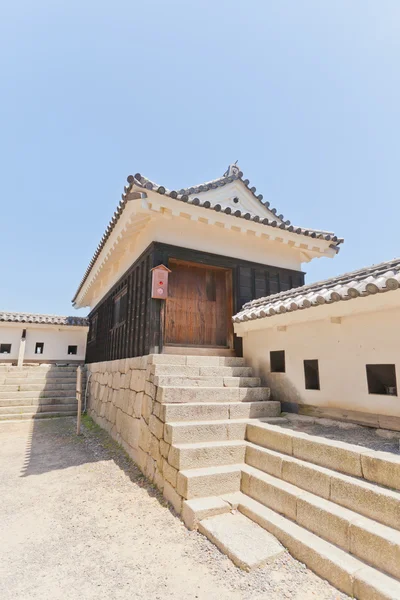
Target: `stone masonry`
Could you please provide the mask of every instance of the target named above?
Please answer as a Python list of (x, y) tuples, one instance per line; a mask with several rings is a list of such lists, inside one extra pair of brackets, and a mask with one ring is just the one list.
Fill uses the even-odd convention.
[[(235, 428), (235, 439), (244, 440), (245, 435), (246, 419), (253, 416), (276, 416), (281, 410), (278, 402), (250, 401), (268, 399), (269, 392), (268, 388), (238, 386), (260, 382), (257, 378), (233, 376), (250, 371), (244, 367), (230, 367), (229, 365), (243, 364), (243, 359), (214, 357), (150, 355), (146, 356), (91, 364), (87, 365), (89, 381), (88, 414), (114, 438), (137, 464), (147, 478), (159, 488), (178, 513), (182, 511), (182, 501), (188, 498), (186, 481), (179, 477), (179, 449), (172, 444), (174, 435), (173, 427), (169, 426), (168, 421), (191, 421), (217, 418), (219, 427), (224, 423), (221, 419), (225, 414)], [(191, 387), (186, 387), (189, 378)], [(240, 473), (235, 473), (236, 480)]]

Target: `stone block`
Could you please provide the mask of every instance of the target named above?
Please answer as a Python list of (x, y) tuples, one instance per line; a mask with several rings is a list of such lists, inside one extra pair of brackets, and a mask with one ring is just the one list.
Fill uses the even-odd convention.
[(255, 444), (286, 454), (291, 455), (293, 452), (293, 436), (289, 431), (272, 426), (256, 425), (249, 424), (247, 427), (246, 438), (249, 441)]
[(151, 414), (149, 420), (149, 428), (152, 433), (159, 439), (162, 439), (163, 437), (164, 424), (158, 419), (155, 415)]
[(169, 444), (163, 440), (160, 440), (160, 452), (163, 457), (166, 458), (168, 457), (168, 454), (171, 447), (170, 444)]
[(216, 496), (240, 490), (241, 471), (240, 467), (233, 465), (228, 466), (212, 467), (196, 469), (192, 469), (187, 471), (179, 471), (177, 479), (177, 492), (186, 499), (189, 499), (197, 497)]
[(356, 480), (348, 476), (339, 474), (335, 474), (331, 479), (331, 483), (330, 500), (351, 510), (382, 523), (390, 527), (400, 530), (400, 498), (398, 493), (388, 489), (383, 488), (362, 480)]
[(246, 464), (279, 478), (281, 478), (283, 458), (282, 455), (270, 450), (265, 450), (249, 444), (246, 448)]
[(394, 530), (371, 520), (361, 517), (350, 524), (350, 552), (371, 565), (399, 579), (400, 575), (400, 532)]
[(160, 443), (158, 439), (153, 435), (151, 437), (150, 447), (149, 452), (152, 457), (156, 462), (160, 462), (160, 464), (162, 464), (161, 457), (162, 459), (159, 446)]
[(261, 528), (251, 520), (239, 513), (233, 514), (228, 513), (207, 518), (201, 521), (199, 525), (199, 530), (238, 566), (244, 570), (249, 571), (273, 561), (285, 551), (285, 550), (275, 537)]
[(153, 413), (156, 417), (160, 419), (161, 411), (161, 404), (157, 402), (154, 402), (153, 409)]
[(308, 463), (304, 463), (297, 460), (284, 457), (282, 465), (281, 478), (286, 481), (316, 495), (326, 499), (330, 499), (331, 481), (331, 476), (330, 472), (319, 466)]
[(137, 392), (135, 396), (133, 408), (133, 413), (136, 418), (140, 418), (142, 414), (142, 406), (144, 394), (143, 392)]
[(145, 371), (139, 370), (132, 370), (131, 378), (130, 383), (130, 388), (135, 391), (138, 392), (144, 391), (145, 387)]
[(121, 409), (128, 414), (133, 415), (135, 397), (136, 393), (129, 388), (125, 389), (121, 389), (120, 392), (121, 397), (122, 395)]
[(143, 395), (142, 404), (142, 417), (146, 420), (144, 421), (149, 422), (150, 416), (152, 415), (153, 409), (153, 402), (154, 402), (151, 397), (145, 394)]
[(198, 528), (199, 521), (209, 517), (225, 513), (230, 511), (230, 505), (219, 497), (207, 497), (205, 498), (197, 498), (190, 500), (184, 500), (182, 507), (182, 518), (187, 528), (191, 530)]
[(151, 438), (151, 433), (146, 423), (143, 418), (140, 421), (140, 427), (139, 446), (144, 452), (148, 453), (150, 448)]
[(177, 492), (171, 485), (171, 484), (165, 481), (164, 484), (163, 495), (166, 500), (171, 503), (171, 504), (177, 513), (180, 514), (182, 509), (182, 498)]
[(149, 381), (145, 381), (145, 389), (144, 387), (145, 394), (149, 395), (152, 399), (155, 399), (156, 395), (156, 386), (152, 383)]
[(119, 362), (119, 366), (118, 368), (121, 374), (125, 374), (126, 372), (129, 368), (129, 359), (120, 359)]
[(297, 498), (302, 494), (285, 482), (281, 481), (261, 472), (255, 476), (245, 470), (242, 474), (242, 491), (255, 500), (295, 521), (296, 517)]
[(360, 448), (354, 445), (348, 444), (340, 441), (328, 439), (323, 440), (319, 437), (296, 433), (293, 437), (293, 455), (298, 458), (315, 464), (358, 477), (362, 477), (362, 473), (360, 453)]
[(354, 597), (360, 600), (396, 600), (400, 599), (400, 582), (368, 566), (366, 566), (357, 571), (354, 576), (354, 586), (353, 591)]
[(169, 451), (167, 455), (168, 457), (168, 462), (175, 468), (179, 470), (180, 468), (180, 449), (175, 446), (171, 445), (171, 446), (165, 442), (161, 443), (165, 444), (165, 448), (169, 448)]
[(164, 459), (163, 458), (163, 463), (162, 470), (164, 479), (167, 481), (175, 488), (177, 487), (177, 479), (178, 471), (172, 466)]
[(132, 448), (136, 449), (138, 448), (140, 433), (140, 421), (131, 417), (125, 417), (128, 424), (128, 427), (126, 431), (126, 441)]
[(147, 365), (147, 361), (148, 357), (146, 356), (142, 356), (140, 357), (136, 357), (128, 359), (129, 363), (129, 368), (133, 370), (140, 370), (145, 369)]
[(369, 452), (363, 452), (361, 456), (362, 470), (364, 478), (370, 481), (395, 489), (400, 490), (400, 455), (396, 455), (378, 451), (371, 451)]
[(221, 420), (230, 418), (230, 408), (233, 404), (219, 403), (221, 404), (209, 403), (202, 403), (200, 404), (160, 404), (160, 419), (166, 422), (186, 421), (209, 420)]
[(174, 355), (158, 354), (148, 355), (148, 364), (155, 365), (186, 365), (186, 356), (182, 355)]
[(296, 520), (298, 524), (313, 532), (320, 537), (342, 548), (348, 552), (350, 548), (349, 525), (349, 520), (353, 516), (347, 509), (340, 507), (321, 498), (305, 493), (302, 497), (298, 497), (297, 502), (297, 515)]

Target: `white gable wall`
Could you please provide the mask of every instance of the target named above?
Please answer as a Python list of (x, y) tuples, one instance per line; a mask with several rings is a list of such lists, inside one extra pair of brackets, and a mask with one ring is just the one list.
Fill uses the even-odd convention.
[[(242, 182), (236, 180), (231, 183), (216, 189), (209, 190), (200, 194), (191, 194), (190, 198), (200, 197), (202, 202), (209, 200), (211, 205), (220, 204), (223, 208), (230, 207), (232, 211), (239, 210), (243, 213), (248, 212), (253, 215), (257, 215), (261, 218), (266, 218), (277, 221), (278, 225), (282, 222), (250, 192)], [(239, 202), (233, 202), (236, 197)]]

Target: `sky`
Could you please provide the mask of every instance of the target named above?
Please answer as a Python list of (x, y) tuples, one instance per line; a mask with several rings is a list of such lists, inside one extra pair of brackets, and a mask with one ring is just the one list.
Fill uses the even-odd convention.
[(303, 265), (308, 283), (399, 256), (400, 126), (400, 0), (194, 0), (188, 1), (78, 0), (3, 0), (0, 6), (0, 241), (0, 310), (85, 315), (89, 309), (74, 310), (70, 302), (119, 200), (128, 175), (138, 172), (173, 190), (219, 177), (236, 159), (244, 175), (271, 204), (295, 225), (329, 230), (346, 239), (335, 259), (320, 258)]

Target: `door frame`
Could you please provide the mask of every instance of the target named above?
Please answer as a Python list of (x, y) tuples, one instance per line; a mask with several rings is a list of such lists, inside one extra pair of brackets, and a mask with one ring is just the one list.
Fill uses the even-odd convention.
[[(233, 274), (231, 268), (211, 265), (206, 263), (202, 263), (170, 257), (168, 261), (168, 267), (172, 270), (174, 265), (193, 266), (193, 267), (225, 272), (226, 307), (227, 315), (227, 319), (226, 336), (227, 344), (223, 346), (213, 345), (195, 345), (193, 344), (185, 346), (181, 344), (166, 343), (162, 344), (164, 348), (182, 348), (201, 349), (203, 348), (227, 350), (232, 350), (234, 346), (234, 338), (233, 323), (231, 318), (233, 315)], [(162, 337), (165, 341), (166, 313), (166, 307), (169, 298), (162, 302), (161, 313), (161, 321)]]

